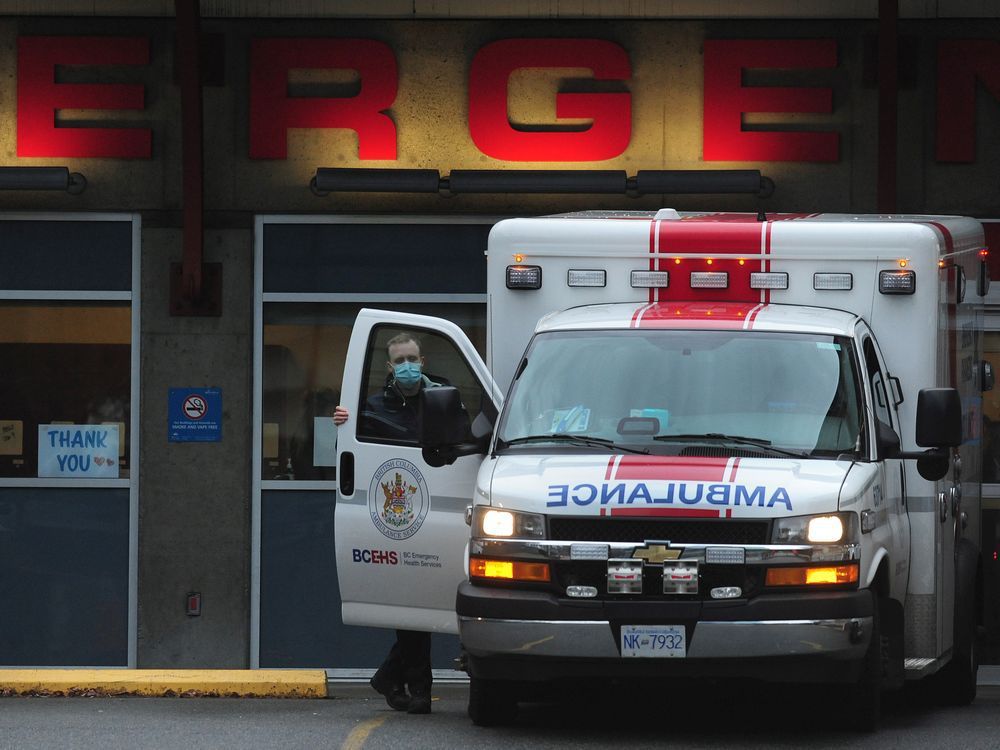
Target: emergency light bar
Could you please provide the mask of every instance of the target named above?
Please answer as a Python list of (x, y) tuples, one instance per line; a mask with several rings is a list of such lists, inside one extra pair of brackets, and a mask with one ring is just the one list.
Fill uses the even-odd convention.
[(540, 266), (511, 265), (506, 267), (506, 285), (508, 289), (514, 289), (535, 290), (540, 289), (542, 281), (542, 270)]
[(853, 275), (850, 273), (815, 273), (813, 279), (814, 290), (824, 291), (835, 290), (851, 290), (853, 287)]
[(750, 287), (753, 289), (779, 289), (783, 290), (788, 288), (788, 274), (784, 272), (752, 272), (750, 276)]
[(567, 284), (571, 287), (606, 287), (606, 271), (599, 269), (569, 269), (567, 273)]
[(630, 284), (632, 288), (667, 288), (669, 285), (669, 272), (663, 271), (654, 271), (632, 270), (630, 276)]
[(690, 288), (728, 289), (728, 272), (692, 272), (690, 276)]
[(915, 291), (915, 272), (911, 270), (884, 270), (879, 272), (879, 291), (883, 294), (913, 294)]

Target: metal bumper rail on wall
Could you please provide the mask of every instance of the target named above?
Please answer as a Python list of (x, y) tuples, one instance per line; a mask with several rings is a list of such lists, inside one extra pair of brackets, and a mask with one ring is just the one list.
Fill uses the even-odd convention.
[(674, 170), (640, 171), (630, 178), (624, 171), (606, 170), (575, 171), (571, 170), (454, 170), (446, 177), (431, 169), (382, 169), (318, 168), (310, 183), (311, 192), (321, 197), (333, 192), (440, 193), (444, 194), (481, 193), (554, 194), (621, 194), (635, 197), (654, 194), (748, 194), (767, 199), (774, 193), (776, 183), (756, 170)]

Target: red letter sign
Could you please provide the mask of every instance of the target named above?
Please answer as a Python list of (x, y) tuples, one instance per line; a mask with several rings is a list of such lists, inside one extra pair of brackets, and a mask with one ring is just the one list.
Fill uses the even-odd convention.
[(627, 80), (632, 75), (626, 51), (612, 42), (590, 39), (507, 39), (488, 44), (477, 53), (471, 65), (469, 85), (469, 128), (472, 139), (480, 151), (492, 158), (509, 161), (555, 161), (574, 162), (607, 160), (621, 155), (629, 145), (631, 133), (631, 101), (629, 93), (557, 93), (555, 99), (555, 118), (590, 118), (594, 122), (584, 131), (527, 131), (515, 129), (508, 120), (507, 105), (508, 80), (514, 71), (526, 68), (585, 68), (591, 70), (596, 80)]
[[(397, 91), (397, 65), (392, 50), (382, 42), (366, 39), (273, 38), (252, 40), (250, 91), (250, 132), (249, 155), (251, 159), (283, 159), (287, 157), (287, 129), (292, 128), (344, 128), (354, 130), (358, 138), (358, 158), (362, 160), (395, 160), (397, 151), (395, 124), (384, 111), (392, 105)], [(361, 90), (356, 96), (339, 98), (288, 97), (288, 74), (291, 69), (345, 69), (357, 71), (360, 76)]]
[(142, 37), (38, 37), (18, 38), (17, 135), (17, 156), (22, 157), (82, 157), (147, 158), (151, 157), (151, 130), (141, 128), (56, 127), (56, 111), (69, 109), (84, 110), (141, 110), (145, 107), (143, 85), (55, 83), (56, 66), (147, 65), (149, 60), (149, 39)]
[(705, 161), (795, 161), (832, 162), (838, 159), (839, 134), (835, 133), (809, 132), (745, 131), (742, 127), (742, 114), (747, 113), (827, 113), (832, 112), (832, 91), (826, 88), (749, 87), (742, 86), (742, 71), (747, 69), (831, 68), (836, 66), (836, 44), (834, 40), (705, 40), (704, 45), (704, 90), (703, 157)]
[(976, 119), (975, 112), (977, 81), (982, 82), (985, 88), (996, 98), (1000, 97), (1000, 43), (995, 40), (941, 40), (938, 46), (938, 57), (936, 159), (942, 162), (975, 162), (976, 140)]

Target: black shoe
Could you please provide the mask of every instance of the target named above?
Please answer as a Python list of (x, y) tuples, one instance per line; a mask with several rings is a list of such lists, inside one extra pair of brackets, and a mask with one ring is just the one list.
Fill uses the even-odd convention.
[(384, 696), (388, 705), (395, 710), (402, 711), (408, 710), (410, 706), (410, 699), (407, 695), (402, 685), (397, 684), (379, 672), (377, 672), (370, 680), (371, 687)]
[(414, 695), (410, 697), (407, 712), (411, 714), (431, 714), (431, 699), (430, 695)]

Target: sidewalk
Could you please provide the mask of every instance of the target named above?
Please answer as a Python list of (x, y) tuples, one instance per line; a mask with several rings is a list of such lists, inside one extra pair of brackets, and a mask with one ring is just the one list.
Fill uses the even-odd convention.
[(325, 670), (263, 669), (254, 670), (154, 669), (0, 669), (0, 695), (21, 694), (100, 695), (200, 696), (316, 698), (327, 698), (327, 678)]

